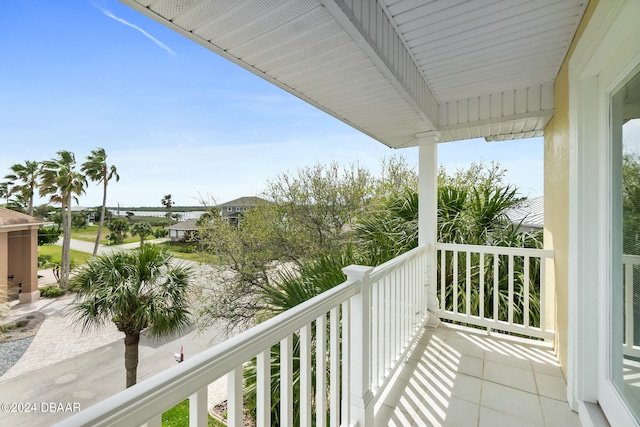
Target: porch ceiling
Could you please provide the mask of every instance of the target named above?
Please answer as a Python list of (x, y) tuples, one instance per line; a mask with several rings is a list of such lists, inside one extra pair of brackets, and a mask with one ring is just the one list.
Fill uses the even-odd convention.
[(491, 140), (513, 139), (542, 135), (542, 130), (553, 114), (553, 83), (567, 52), (588, 0), (205, 0), (120, 0), (125, 3), (391, 147), (398, 148), (417, 144), (416, 134), (436, 130), (442, 142), (481, 137)]

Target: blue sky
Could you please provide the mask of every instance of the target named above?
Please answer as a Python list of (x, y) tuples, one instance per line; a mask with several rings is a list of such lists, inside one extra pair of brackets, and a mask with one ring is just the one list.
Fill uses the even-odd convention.
[[(96, 146), (105, 148), (110, 162), (117, 166), (122, 180), (110, 186), (108, 204), (127, 206), (160, 206), (160, 198), (169, 193), (178, 205), (197, 205), (202, 198), (222, 203), (240, 196), (259, 195), (266, 181), (285, 171), (334, 160), (344, 163), (357, 163), (377, 173), (383, 156), (402, 155), (412, 164), (417, 164), (417, 149), (392, 150), (115, 0), (71, 0), (62, 2), (47, 0), (4, 0), (3, 5), (4, 18), (0, 31), (3, 65), (0, 69), (0, 177), (7, 174), (10, 165), (28, 160), (43, 160), (55, 157), (56, 150), (74, 151), (79, 164)], [(472, 161), (498, 161), (508, 170), (507, 179), (518, 186), (524, 195), (543, 195), (543, 150), (542, 137), (519, 141), (492, 143), (477, 140), (439, 145), (439, 163), (450, 169), (467, 167)], [(101, 188), (92, 183), (79, 201), (83, 207), (101, 204)]]

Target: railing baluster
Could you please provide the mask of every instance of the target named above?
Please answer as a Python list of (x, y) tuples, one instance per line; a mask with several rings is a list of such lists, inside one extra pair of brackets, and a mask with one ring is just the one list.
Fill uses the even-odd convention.
[(348, 425), (350, 418), (350, 408), (351, 404), (350, 395), (350, 378), (351, 358), (350, 345), (351, 341), (350, 336), (350, 332), (351, 322), (349, 301), (348, 301), (341, 304), (342, 312), (342, 339), (341, 343), (342, 361), (342, 424)]
[(331, 309), (330, 314), (330, 427), (336, 427), (340, 426), (340, 397), (341, 393), (340, 380), (340, 325), (339, 306)]
[(494, 287), (493, 291), (494, 295), (493, 302), (493, 319), (496, 323), (499, 319), (499, 255), (495, 252), (494, 257), (493, 269), (494, 271), (493, 283)]
[(453, 296), (452, 294), (453, 300), (453, 312), (458, 314), (458, 305), (459, 301), (458, 292), (458, 252), (456, 249), (453, 253)]
[(446, 250), (442, 249), (440, 250), (441, 258), (441, 262), (440, 267), (441, 271), (440, 286), (440, 299), (441, 301), (440, 306), (440, 310), (443, 311), (446, 309), (445, 299), (446, 293)]
[(392, 281), (392, 286), (395, 290), (396, 297), (395, 300), (395, 312), (393, 318), (394, 325), (396, 333), (395, 349), (394, 353), (393, 361), (397, 360), (400, 351), (402, 340), (401, 326), (402, 304), (402, 292), (401, 294), (402, 287), (398, 285), (402, 282), (402, 269), (400, 268), (395, 271)]
[(479, 256), (479, 284), (480, 290), (479, 288), (480, 293), (479, 310), (479, 318), (484, 319), (485, 295), (485, 278), (484, 253), (480, 251)]
[(257, 371), (257, 382), (256, 386), (257, 390), (257, 402), (256, 415), (257, 427), (267, 427), (271, 426), (271, 350), (270, 348), (257, 355), (256, 365)]
[(300, 425), (306, 425), (311, 426), (312, 412), (311, 391), (312, 387), (311, 376), (311, 325), (307, 324), (300, 329), (300, 351), (299, 360), (300, 366), (299, 370), (300, 380)]
[[(414, 292), (417, 276), (417, 271), (418, 267), (416, 263), (412, 263), (407, 279), (406, 292), (406, 299), (405, 303), (406, 307), (406, 327), (405, 346), (413, 333), (413, 319), (415, 311), (413, 305), (415, 302), (414, 296)], [(437, 293), (437, 286), (436, 291)]]
[(467, 250), (466, 255), (466, 282), (465, 286), (466, 294), (465, 306), (466, 310), (465, 311), (467, 316), (471, 315), (470, 307), (471, 309), (471, 252)]
[(232, 370), (228, 375), (228, 388), (227, 411), (228, 416), (227, 421), (229, 426), (238, 427), (243, 427), (243, 407), (242, 384), (243, 367), (241, 365)]
[[(384, 313), (385, 343), (391, 343), (393, 339), (391, 331), (390, 323), (391, 317), (390, 313), (391, 311), (391, 290), (386, 282), (386, 278), (382, 280), (382, 284), (385, 290), (385, 304)], [(383, 376), (386, 376), (387, 370), (387, 366), (389, 366), (391, 359), (391, 345), (385, 345), (385, 357), (383, 361)]]
[(326, 314), (316, 319), (316, 406), (316, 427), (326, 427), (326, 418), (327, 384), (326, 376), (327, 370), (326, 337), (327, 323)]
[(207, 427), (208, 423), (208, 390), (206, 386), (194, 394), (189, 397), (189, 427)]
[(523, 323), (526, 328), (529, 328), (529, 322), (530, 291), (530, 256), (524, 256), (524, 273), (523, 278), (524, 300), (524, 304)]
[(514, 259), (513, 255), (508, 255), (508, 323), (511, 324), (513, 323), (513, 313), (514, 291), (514, 274), (515, 276), (514, 267)]
[(377, 282), (373, 284), (372, 283), (371, 292), (372, 303), (371, 316), (371, 377), (373, 389), (377, 389), (380, 381), (379, 372), (379, 336), (378, 338), (379, 330), (379, 295), (380, 286)]
[(280, 346), (280, 425), (283, 427), (292, 427), (294, 422), (293, 417), (293, 340), (291, 334), (281, 341)]
[(404, 304), (404, 286), (403, 282), (405, 279), (404, 268), (400, 267), (397, 271), (399, 277), (395, 277), (398, 281), (393, 285), (398, 288), (398, 301), (397, 305), (398, 309), (398, 313), (395, 319), (397, 326), (397, 332), (398, 336), (397, 343), (396, 356), (393, 360), (397, 360), (402, 348), (402, 345), (404, 337), (404, 322), (405, 310), (406, 308)]
[(625, 309), (625, 345), (630, 351), (634, 344), (634, 315), (633, 304), (634, 300), (633, 293), (633, 286), (634, 278), (633, 265), (629, 263), (624, 263), (624, 277), (625, 289), (624, 293)]
[(540, 268), (539, 277), (540, 283), (539, 287), (540, 291), (540, 324), (539, 326), (542, 331), (547, 331), (546, 324), (547, 317), (546, 308), (546, 259), (543, 255), (540, 258)]
[(394, 319), (397, 314), (396, 306), (397, 302), (396, 297), (396, 289), (392, 286), (393, 280), (388, 276), (384, 278), (385, 286), (390, 289), (390, 295), (389, 319), (388, 324), (390, 332), (390, 339), (387, 344), (389, 347), (389, 353), (390, 353), (388, 361), (387, 366), (394, 360), (396, 351), (395, 350), (397, 338), (397, 333), (395, 328)]

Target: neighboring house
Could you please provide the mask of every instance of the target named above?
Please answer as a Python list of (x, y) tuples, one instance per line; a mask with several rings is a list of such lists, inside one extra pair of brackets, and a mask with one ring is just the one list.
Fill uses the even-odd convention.
[(247, 197), (242, 197), (216, 206), (223, 218), (228, 220), (233, 223), (237, 223), (242, 217), (246, 211), (253, 208), (261, 203), (266, 203), (267, 201), (259, 197), (251, 196)]
[[(51, 223), (35, 217), (0, 207), (0, 292), (6, 292), (10, 300), (19, 298), (20, 302), (31, 302), (39, 299), (37, 270), (38, 264), (38, 243), (37, 239), (39, 226), (52, 224)], [(0, 294), (0, 303), (4, 301), (5, 295)]]
[(197, 219), (190, 219), (172, 225), (168, 227), (170, 241), (187, 241), (191, 239), (194, 233), (197, 229)]
[[(640, 117), (640, 0), (455, 1), (395, 0), (218, 1), (214, 0), (120, 0), (129, 6), (392, 148), (419, 147), (419, 234), (421, 269), (394, 270), (393, 288), (371, 300), (367, 277), (391, 271), (358, 267), (350, 269), (349, 280), (313, 301), (259, 325), (237, 337), (104, 402), (70, 420), (66, 425), (95, 425), (97, 421), (160, 425), (160, 414), (187, 396), (198, 426), (207, 422), (207, 385), (228, 373), (228, 425), (242, 426), (242, 363), (257, 355), (259, 408), (271, 408), (269, 397), (271, 369), (280, 370), (282, 401), (292, 403), (293, 336), (299, 329), (300, 361), (306, 375), (300, 375), (301, 410), (310, 426), (312, 394), (319, 400), (318, 408), (330, 407), (332, 425), (389, 425), (380, 415), (395, 416), (394, 425), (408, 425), (429, 409), (436, 417), (427, 424), (452, 424), (467, 412), (481, 418), (459, 425), (539, 425), (543, 424), (637, 426), (640, 422), (640, 396), (637, 378), (640, 342), (634, 307), (640, 305), (640, 293), (633, 291), (640, 251), (623, 252), (622, 154), (639, 145), (637, 133), (630, 132)], [(387, 320), (405, 321), (411, 313), (427, 313), (406, 328), (417, 331), (446, 317), (495, 329), (507, 328), (514, 306), (505, 319), (477, 316), (470, 312), (446, 313), (438, 296), (438, 254), (447, 250), (470, 256), (480, 249), (437, 242), (437, 144), (480, 137), (493, 142), (544, 135), (544, 246), (541, 279), (544, 283), (541, 337), (552, 342), (561, 372), (553, 378), (542, 372), (528, 373), (529, 392), (485, 381), (489, 366), (516, 381), (524, 380), (515, 366), (532, 367), (540, 356), (515, 345), (501, 354), (489, 347), (479, 348), (474, 357), (456, 351), (456, 343), (475, 341), (463, 331), (455, 332), (457, 342), (440, 341), (436, 349), (388, 327)], [(336, 325), (341, 303), (344, 314), (340, 322), (350, 335), (341, 341), (335, 332), (330, 366), (349, 366), (349, 388), (341, 395), (337, 390), (340, 373), (332, 370), (330, 403), (326, 388), (314, 393), (305, 386), (311, 384), (311, 322), (316, 319)], [(454, 394), (471, 389), (457, 382), (460, 372), (438, 377), (419, 362), (408, 360), (417, 373), (400, 381), (387, 380), (407, 355), (401, 349), (414, 346), (445, 358), (444, 364), (469, 369), (474, 358), (480, 367), (467, 384), (482, 384), (482, 396), (464, 404)], [(524, 255), (489, 247), (481, 249), (514, 265), (540, 251), (529, 248)], [(411, 390), (404, 402), (394, 388), (389, 406), (378, 400), (389, 384)], [(269, 347), (278, 343), (287, 363), (269, 367)], [(547, 410), (567, 403), (576, 414), (555, 415)], [(283, 407), (284, 425), (293, 425), (291, 406)], [(412, 288), (410, 301), (398, 303), (404, 285)], [(430, 388), (414, 388), (420, 377), (431, 377)], [(437, 390), (455, 382), (458, 387), (439, 395)], [(316, 383), (326, 386), (324, 363)], [(339, 360), (339, 341), (349, 352)], [(557, 385), (552, 396), (543, 390), (552, 383)], [(530, 397), (526, 403), (512, 404), (522, 395)], [(259, 425), (270, 425), (262, 410)], [(503, 281), (513, 288), (513, 273)], [(453, 407), (452, 421), (442, 417)], [(391, 304), (383, 319), (377, 313)], [(496, 358), (483, 364), (482, 357), (489, 355)], [(395, 262), (404, 263), (410, 256), (401, 256)], [(506, 410), (512, 415), (495, 421)], [(400, 339), (405, 347), (393, 347)], [(485, 405), (493, 399), (493, 410)]]
[(84, 215), (86, 219), (86, 225), (89, 226), (93, 225), (96, 219), (95, 217), (95, 213), (96, 209), (94, 208), (88, 208), (80, 206), (72, 206), (71, 209), (72, 213), (79, 213)]
[(527, 232), (543, 230), (544, 224), (544, 197), (540, 196), (532, 199), (526, 199), (521, 202), (518, 207), (513, 208), (506, 211), (505, 214), (510, 221), (515, 225), (520, 225), (522, 231)]

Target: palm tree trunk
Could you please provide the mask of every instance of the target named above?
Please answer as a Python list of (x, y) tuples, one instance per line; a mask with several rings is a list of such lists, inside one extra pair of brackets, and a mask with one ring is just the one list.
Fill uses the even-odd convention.
[(103, 197), (101, 213), (99, 222), (99, 226), (98, 230), (95, 244), (93, 252), (94, 257), (97, 253), (101, 237), (102, 228), (103, 228), (105, 214), (106, 210), (107, 188), (107, 182), (105, 178), (104, 184)]
[(71, 195), (70, 193), (66, 201), (66, 213), (63, 213), (63, 239), (60, 276), (60, 287), (66, 292), (68, 289), (70, 266), (70, 260), (71, 220), (72, 216), (71, 209)]
[(137, 380), (138, 352), (138, 346), (140, 338), (140, 333), (126, 333), (124, 338), (125, 348), (125, 358), (126, 380), (126, 387), (128, 388), (136, 384)]
[(35, 184), (32, 182), (30, 186), (29, 206), (29, 209), (28, 214), (31, 216), (33, 216), (33, 211)]

